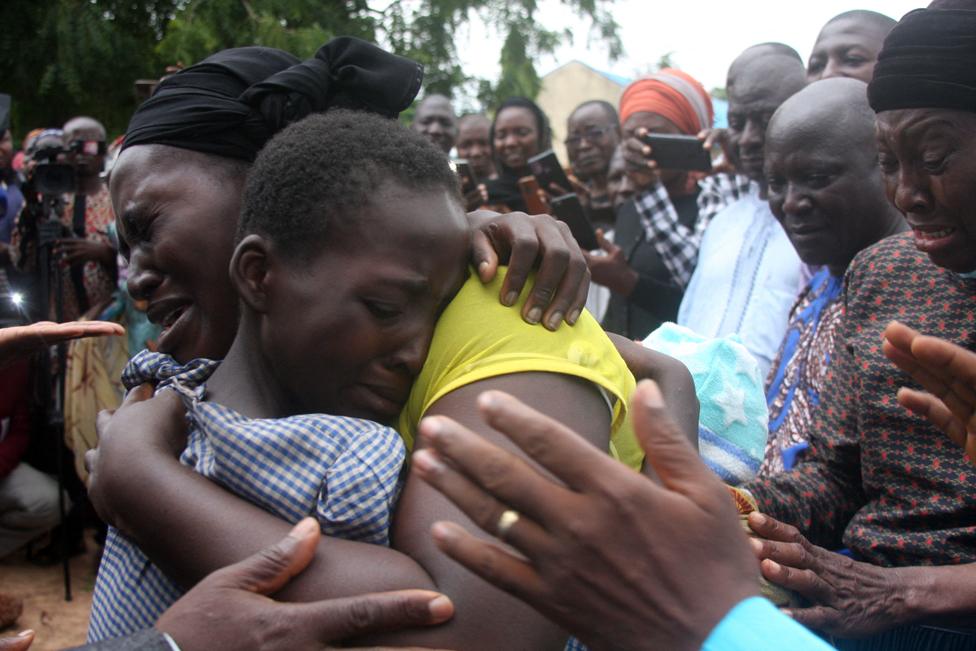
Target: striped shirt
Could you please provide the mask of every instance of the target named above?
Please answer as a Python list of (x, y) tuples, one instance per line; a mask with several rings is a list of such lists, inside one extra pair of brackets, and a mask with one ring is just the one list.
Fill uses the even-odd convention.
[[(189, 424), (188, 441), (179, 461), (229, 490), (292, 524), (309, 515), (316, 517), (325, 535), (388, 546), (391, 519), (400, 487), (400, 477), (406, 451), (398, 432), (370, 421), (319, 414), (299, 415), (277, 419), (251, 419), (217, 403), (205, 401), (205, 382), (219, 363), (199, 358), (183, 366), (167, 355), (144, 351), (131, 360), (122, 378), (129, 389), (147, 381), (158, 383), (157, 390), (176, 389), (186, 406)], [(88, 636), (90, 642), (127, 635), (154, 625), (158, 617), (183, 594), (181, 589), (161, 572), (129, 539), (110, 527), (96, 583)]]

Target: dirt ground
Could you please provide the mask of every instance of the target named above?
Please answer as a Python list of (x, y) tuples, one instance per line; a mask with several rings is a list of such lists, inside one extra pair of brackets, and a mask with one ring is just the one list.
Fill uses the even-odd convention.
[(24, 600), (24, 612), (12, 627), (0, 630), (0, 637), (10, 636), (28, 628), (36, 630), (36, 637), (30, 651), (54, 651), (75, 646), (84, 643), (95, 578), (95, 545), (89, 538), (86, 542), (87, 553), (72, 558), (70, 565), (71, 570), (72, 602), (65, 602), (62, 566), (39, 567), (27, 562), (25, 552), (18, 552), (0, 561), (0, 592), (16, 595)]

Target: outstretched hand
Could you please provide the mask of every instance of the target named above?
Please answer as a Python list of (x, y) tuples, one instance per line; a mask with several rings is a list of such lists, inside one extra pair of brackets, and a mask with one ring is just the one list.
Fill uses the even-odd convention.
[(663, 486), (622, 465), (562, 425), (501, 392), (486, 392), (478, 402), (484, 420), (522, 449), (551, 476), (490, 443), (446, 417), (430, 417), (421, 422), (420, 433), (427, 447), (413, 454), (413, 471), (459, 506), (482, 530), (500, 537), (519, 552), (474, 537), (456, 524), (438, 521), (431, 531), (439, 548), (474, 573), (520, 598), (595, 649), (699, 649), (706, 636), (733, 606), (746, 597), (758, 594), (758, 569), (726, 489), (708, 469), (672, 421), (653, 381), (639, 384), (631, 409), (636, 434)]
[(24, 326), (16, 326), (0, 329), (0, 367), (21, 357), (29, 355), (44, 347), (80, 338), (123, 335), (125, 331), (121, 325), (112, 322), (94, 321), (79, 321), (60, 323), (42, 321)]
[(898, 322), (891, 322), (885, 330), (883, 348), (884, 354), (902, 370), (912, 376), (926, 391), (919, 391), (905, 387), (900, 388), (897, 395), (899, 403), (914, 413), (925, 418), (948, 435), (955, 443), (961, 446), (972, 461), (976, 462), (976, 354), (950, 342), (934, 337), (924, 335)]
[(411, 590), (372, 594), (308, 603), (282, 603), (269, 598), (309, 565), (314, 556), (320, 535), (318, 524), (310, 517), (297, 524), (283, 540), (242, 561), (212, 573), (166, 611), (155, 624), (157, 629), (170, 635), (184, 651), (223, 649), (274, 651), (319, 650), (331, 643), (351, 638), (410, 627), (439, 624), (453, 617), (453, 606), (448, 598), (435, 592)]
[(532, 324), (543, 323), (549, 330), (556, 330), (564, 320), (571, 325), (575, 323), (584, 308), (589, 287), (589, 272), (583, 255), (568, 226), (548, 215), (529, 215), (520, 212), (504, 214), (481, 211), (467, 215), (473, 228), (472, 260), (483, 283), (490, 282), (496, 275), (499, 264), (508, 264), (508, 270), (499, 298), (504, 305), (514, 305), (523, 289), (530, 272), (537, 268), (536, 278), (522, 311), (523, 319)]

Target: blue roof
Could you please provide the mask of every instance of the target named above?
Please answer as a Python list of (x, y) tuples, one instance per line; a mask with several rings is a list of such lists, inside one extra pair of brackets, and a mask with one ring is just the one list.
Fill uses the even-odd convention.
[(596, 69), (594, 69), (596, 72), (610, 80), (622, 86), (626, 86), (630, 84), (632, 80), (626, 77), (612, 73)]

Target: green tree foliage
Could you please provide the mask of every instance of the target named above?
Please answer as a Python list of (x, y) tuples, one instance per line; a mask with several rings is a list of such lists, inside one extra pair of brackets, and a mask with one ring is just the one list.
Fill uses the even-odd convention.
[(60, 125), (68, 118), (82, 113), (96, 116), (116, 131), (123, 128), (136, 103), (133, 80), (148, 76), (160, 76), (154, 48), (163, 34), (174, 4), (173, 0), (62, 0), (46, 2), (34, 0), (2, 0), (0, 7), (0, 91), (14, 96), (13, 121), (18, 134), (35, 127)]
[(325, 40), (340, 34), (375, 40), (375, 21), (365, 0), (177, 0), (175, 11), (157, 48), (158, 55), (164, 61), (189, 65), (220, 49), (250, 45), (261, 45), (283, 49), (302, 57), (310, 57)]
[[(105, 122), (112, 134), (122, 131), (137, 101), (132, 82), (139, 78), (158, 78), (167, 64), (191, 64), (219, 49), (256, 44), (281, 48), (305, 58), (330, 37), (349, 34), (373, 41), (425, 64), (425, 91), (453, 95), (463, 87), (474, 87), (486, 108), (511, 95), (535, 96), (541, 83), (533, 62), (573, 35), (547, 29), (538, 22), (538, 0), (1, 0), (0, 5), (0, 60), (7, 63), (0, 71), (0, 91), (14, 95), (14, 129), (19, 136), (32, 127), (57, 125), (76, 114), (92, 114)], [(478, 80), (466, 75), (460, 65), (454, 34), (476, 17), (499, 35), (501, 74), (499, 80)], [(615, 58), (622, 53), (617, 24), (605, 6), (614, 0), (560, 0), (592, 23), (592, 33)]]

